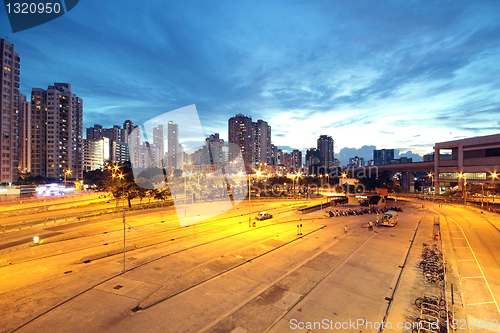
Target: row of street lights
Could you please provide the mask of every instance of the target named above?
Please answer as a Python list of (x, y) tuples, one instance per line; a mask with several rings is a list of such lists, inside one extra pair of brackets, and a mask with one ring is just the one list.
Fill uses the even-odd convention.
[[(464, 202), (466, 205), (467, 199), (467, 181), (466, 174), (464, 173), (459, 173), (458, 176), (459, 179), (463, 179), (464, 183), (463, 187), (464, 191)], [(434, 189), (434, 193), (436, 196), (436, 191), (434, 185), (434, 175), (431, 173), (427, 173), (427, 177), (431, 178), (431, 185)], [(499, 179), (499, 175), (495, 172), (491, 172), (489, 176), (492, 180), (494, 184), (495, 179)], [(482, 189), (481, 203), (481, 207), (483, 207), (484, 203), (483, 204), (484, 192), (484, 183), (481, 183)], [(493, 201), (495, 201), (495, 194), (494, 197)]]

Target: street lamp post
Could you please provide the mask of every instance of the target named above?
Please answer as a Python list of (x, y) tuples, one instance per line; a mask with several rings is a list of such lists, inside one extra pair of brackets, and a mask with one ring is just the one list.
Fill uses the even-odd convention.
[(466, 175), (464, 173), (460, 173), (459, 176), (460, 179), (461, 177), (464, 181), (464, 204), (467, 205), (467, 187), (466, 189), (467, 184)]
[(123, 202), (123, 207), (125, 207), (125, 203), (124, 188), (124, 175), (120, 173), (118, 176), (120, 179), (122, 183), (122, 196), (124, 201)]
[(483, 205), (484, 193), (484, 183), (482, 183), (481, 186), (482, 186), (482, 190), (481, 203), (481, 208), (483, 208), (484, 203)]
[(490, 177), (492, 178), (493, 184), (493, 207), (495, 207), (495, 179), (499, 178), (498, 174), (496, 172), (492, 172), (494, 173), (491, 173)]
[(433, 175), (432, 173), (428, 173), (427, 176), (428, 177), (432, 178), (431, 179), (431, 187), (434, 188), (434, 193), (436, 193), (435, 191), (434, 182)]
[(248, 174), (248, 186), (249, 204), (248, 203), (249, 208), (248, 215), (249, 227), (251, 227), (251, 176), (252, 175)]

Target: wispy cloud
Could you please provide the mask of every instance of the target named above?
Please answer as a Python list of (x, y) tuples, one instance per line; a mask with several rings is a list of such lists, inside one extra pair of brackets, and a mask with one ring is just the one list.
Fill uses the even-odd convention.
[(500, 124), (496, 120), (500, 110), (500, 24), (498, 20), (499, 3), (486, 1), (449, 5), (445, 3), (382, 3), (370, 1), (340, 2), (196, 2), (191, 5), (181, 2), (145, 1), (121, 1), (119, 8), (112, 2), (82, 2), (68, 14), (37, 28), (10, 35), (5, 14), (0, 12), (0, 32), (13, 42), (22, 59), (21, 91), (29, 95), (31, 87), (45, 87), (55, 81), (72, 83), (75, 94), (84, 98), (84, 126), (121, 124), (127, 118), (139, 124), (160, 114), (195, 103), (206, 135), (217, 132), (227, 139), (227, 119), (239, 113), (266, 120), (273, 127), (273, 144), (304, 150), (315, 146), (318, 135), (327, 134), (334, 138), (337, 153), (344, 147), (362, 147), (368, 144), (383, 148), (402, 147), (420, 155), (430, 152), (434, 143), (452, 138), (498, 133)]

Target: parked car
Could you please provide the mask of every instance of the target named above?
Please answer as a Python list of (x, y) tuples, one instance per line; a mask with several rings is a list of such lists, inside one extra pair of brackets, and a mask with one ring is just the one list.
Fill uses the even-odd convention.
[(260, 212), (260, 214), (259, 212), (255, 218), (257, 220), (264, 220), (269, 219), (273, 217), (272, 215), (265, 212)]

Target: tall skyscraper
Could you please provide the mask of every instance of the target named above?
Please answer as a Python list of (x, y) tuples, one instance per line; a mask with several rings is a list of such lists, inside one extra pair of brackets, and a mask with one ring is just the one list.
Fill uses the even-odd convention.
[(14, 45), (3, 39), (0, 39), (0, 56), (1, 64), (0, 69), (1, 109), (2, 115), (0, 122), (2, 133), (2, 139), (0, 161), (1, 166), (0, 171), (0, 182), (14, 182), (18, 180), (19, 140), (18, 126), (19, 118), (19, 105), (20, 57), (14, 50)]
[(219, 138), (219, 134), (215, 133), (206, 138), (204, 148), (203, 146), (202, 164), (223, 164), (226, 162), (226, 158), (224, 150), (223, 151), (224, 145), (224, 140)]
[(378, 150), (373, 150), (373, 157), (374, 165), (378, 165), (389, 164), (394, 160), (394, 149), (382, 149)]
[(283, 164), (287, 170), (292, 167), (292, 155), (289, 153), (283, 153)]
[(176, 124), (172, 121), (168, 121), (168, 138), (167, 145), (168, 143), (167, 162), (167, 166), (176, 169), (181, 169), (182, 158), (179, 158), (179, 131), (178, 124)]
[(19, 167), (18, 165), (19, 174), (26, 174), (31, 172), (31, 153), (30, 149), (31, 145), (31, 119), (30, 115), (31, 111), (31, 105), (24, 95), (20, 94), (20, 104), (19, 127)]
[(307, 150), (306, 155), (306, 167), (308, 167), (308, 168), (312, 166), (319, 165), (320, 163), (320, 152), (318, 149), (314, 148), (311, 148)]
[(97, 124), (95, 124), (94, 127), (87, 128), (86, 131), (86, 139), (89, 140), (98, 140), (102, 139), (102, 131), (103, 127), (101, 125)]
[[(30, 143), (31, 159), (31, 172), (32, 176), (47, 176), (47, 94), (46, 90), (39, 88), (33, 88), (31, 95), (31, 137), (29, 141)], [(54, 131), (52, 130), (51, 136), (54, 137)]]
[(252, 140), (253, 136), (253, 132), (252, 121), (250, 117), (247, 117), (241, 114), (238, 114), (228, 120), (228, 142), (230, 143), (229, 150), (229, 160), (231, 161), (235, 159), (241, 151), (242, 156), (247, 172), (249, 172), (253, 163), (253, 144)]
[(334, 166), (334, 141), (331, 136), (321, 135), (317, 141), (317, 148), (320, 152), (320, 163), (321, 167), (325, 168), (325, 170), (321, 170), (321, 172), (327, 171)]
[(129, 140), (129, 145), (130, 163), (131, 161), (133, 167), (136, 168), (142, 167), (142, 147), (141, 132), (141, 128), (139, 127), (135, 127), (134, 129), (129, 135), (128, 142)]
[(271, 128), (266, 121), (259, 119), (258, 121), (253, 123), (253, 159), (253, 166), (257, 168), (259, 164), (263, 164), (267, 163), (271, 164)]
[(64, 174), (67, 172), (67, 179), (73, 179), (78, 180), (82, 179), (83, 173), (82, 167), (83, 163), (83, 100), (72, 93), (70, 83), (55, 83), (46, 90), (39, 88), (32, 88), (31, 105), (31, 173), (35, 176), (43, 176), (60, 180), (64, 178)]
[(302, 153), (298, 150), (293, 150), (291, 154), (291, 160), (292, 166), (295, 172), (299, 172), (301, 170), (302, 166)]
[(132, 132), (135, 127), (133, 121), (129, 120), (126, 120), (123, 124), (123, 129), (127, 130), (126, 131), (126, 137), (124, 142), (126, 143), (130, 143), (128, 141), (128, 137)]
[(271, 150), (270, 148), (271, 153), (270, 158), (270, 163), (268, 164), (275, 165), (279, 165), (278, 160), (278, 153), (279, 149), (273, 144), (271, 144)]
[[(160, 149), (160, 160), (163, 161), (164, 157), (164, 126), (162, 125), (157, 126), (159, 127), (154, 127), (153, 130), (153, 144)], [(159, 166), (163, 165), (161, 162)]]
[[(252, 122), (252, 119), (241, 114), (237, 114), (236, 116), (229, 119), (228, 124), (228, 136), (230, 145), (229, 154), (229, 161), (234, 160), (241, 150), (244, 163), (248, 172), (262, 164), (266, 163), (271, 164), (272, 162), (271, 139), (271, 128), (268, 123), (260, 119), (256, 122)], [(239, 147), (239, 151), (235, 151), (236, 147)]]

